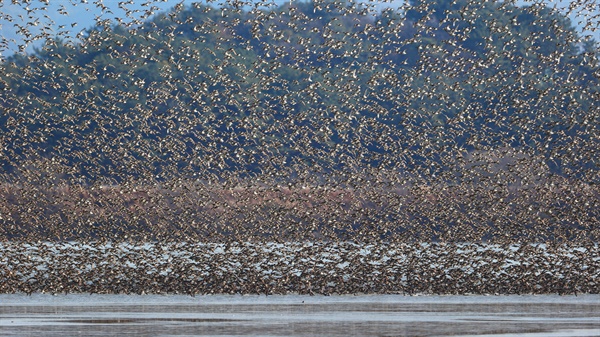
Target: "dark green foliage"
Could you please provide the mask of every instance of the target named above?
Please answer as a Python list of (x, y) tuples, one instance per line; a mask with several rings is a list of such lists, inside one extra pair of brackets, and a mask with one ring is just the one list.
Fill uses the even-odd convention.
[(597, 184), (600, 112), (599, 71), (593, 40), (581, 43), (567, 18), (541, 5), (522, 7), (496, 1), (414, 1), (406, 12), (388, 9), (374, 14), (366, 5), (347, 1), (321, 1), (286, 4), (276, 8), (251, 8), (195, 6), (160, 14), (138, 27), (92, 27), (81, 44), (73, 45), (54, 38), (32, 56), (14, 55), (0, 66), (2, 162), (6, 180), (18, 180), (35, 168), (45, 177), (54, 175), (75, 182), (93, 183), (190, 178), (269, 176), (293, 177), (304, 172), (359, 172), (369, 169), (390, 169), (409, 177), (421, 176), (430, 181), (463, 182), (479, 178), (461, 176), (459, 158), (468, 154), (508, 148), (542, 160), (547, 172)]

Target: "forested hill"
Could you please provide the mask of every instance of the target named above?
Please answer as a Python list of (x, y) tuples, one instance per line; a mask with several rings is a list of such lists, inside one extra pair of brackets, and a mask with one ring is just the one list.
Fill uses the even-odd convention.
[(179, 178), (246, 177), (266, 176), (291, 180), (308, 172), (344, 174), (375, 171), (393, 172), (409, 177), (459, 182), (478, 172), (472, 159), (479, 155), (504, 164), (514, 159), (524, 164), (520, 174), (557, 175), (599, 183), (600, 73), (594, 41), (581, 41), (567, 18), (540, 4), (521, 8), (507, 2), (455, 0), (415, 0), (404, 10), (375, 11), (366, 4), (344, 1), (295, 2), (281, 6), (243, 5), (177, 7), (137, 26), (112, 23), (90, 29), (81, 43), (71, 44), (55, 38), (31, 55), (13, 55), (0, 66), (0, 158), (4, 181), (28, 180), (115, 183), (137, 179), (160, 181)]

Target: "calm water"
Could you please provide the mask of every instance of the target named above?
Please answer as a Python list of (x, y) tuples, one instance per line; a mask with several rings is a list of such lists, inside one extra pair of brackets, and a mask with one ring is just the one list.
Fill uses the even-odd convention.
[(314, 336), (318, 335), (341, 336), (546, 336), (600, 336), (600, 295), (566, 296), (400, 296), (396, 295), (348, 296), (218, 296), (102, 295), (53, 295), (35, 294), (30, 296), (18, 295), (0, 295), (0, 336), (99, 336), (114, 335), (183, 336), (224, 336), (247, 335), (274, 336)]

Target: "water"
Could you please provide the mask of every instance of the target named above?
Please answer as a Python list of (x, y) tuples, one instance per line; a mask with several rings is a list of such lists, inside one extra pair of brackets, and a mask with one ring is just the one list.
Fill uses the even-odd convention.
[(209, 295), (196, 297), (173, 295), (83, 295), (6, 294), (0, 296), (0, 331), (2, 336), (104, 336), (111, 335), (188, 336), (228, 336), (245, 335), (280, 336), (483, 336), (600, 336), (600, 295), (562, 296), (554, 295), (532, 296), (409, 296), (393, 295), (329, 296), (280, 295), (274, 296)]

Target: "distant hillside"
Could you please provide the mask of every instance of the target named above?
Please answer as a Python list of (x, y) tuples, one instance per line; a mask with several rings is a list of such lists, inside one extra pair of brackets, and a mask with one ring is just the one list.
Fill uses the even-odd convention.
[(594, 41), (581, 41), (566, 18), (541, 5), (522, 7), (494, 1), (413, 1), (406, 11), (369, 11), (368, 5), (345, 1), (302, 2), (275, 7), (178, 7), (135, 27), (108, 24), (89, 30), (82, 43), (74, 46), (55, 38), (31, 56), (14, 55), (0, 66), (0, 239), (59, 239), (266, 240), (345, 239), (407, 241), (566, 241), (597, 242), (600, 232), (599, 156), (600, 142), (600, 71)]
[(407, 12), (385, 11), (375, 16), (362, 4), (344, 1), (300, 2), (275, 8), (187, 7), (158, 15), (135, 29), (115, 25), (93, 28), (81, 45), (67, 45), (57, 38), (31, 56), (11, 56), (0, 71), (2, 145), (0, 155), (5, 180), (52, 178), (85, 183), (117, 183), (129, 180), (165, 180), (183, 178), (276, 176), (293, 177), (306, 172), (359, 172), (372, 169), (388, 169), (406, 175), (460, 182), (460, 158), (472, 153), (507, 148), (544, 162), (547, 172), (598, 183), (600, 106), (598, 62), (591, 42), (581, 43), (568, 19), (540, 5), (520, 8), (503, 2), (460, 1), (415, 1)]

